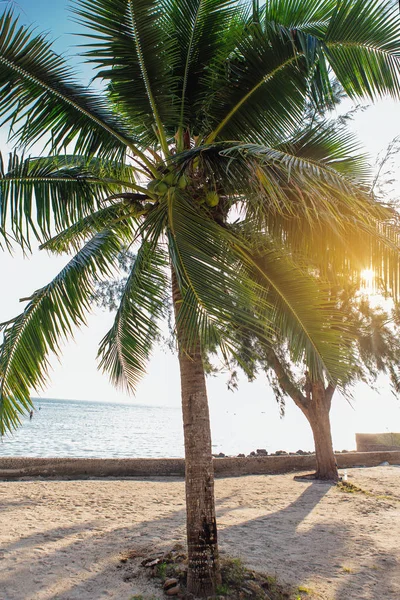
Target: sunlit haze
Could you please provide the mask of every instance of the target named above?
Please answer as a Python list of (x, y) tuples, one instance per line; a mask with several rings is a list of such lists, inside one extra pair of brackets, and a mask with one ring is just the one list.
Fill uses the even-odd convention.
[[(61, 363), (54, 359), (51, 379), (42, 393), (42, 397), (80, 399), (115, 402), (134, 402), (159, 406), (180, 406), (180, 393), (177, 357), (162, 348), (156, 349), (148, 370), (133, 399), (112, 387), (107, 378), (97, 370), (96, 357), (98, 344), (112, 323), (112, 315), (95, 308), (88, 319), (88, 327), (76, 332), (74, 340), (65, 346)], [(271, 451), (279, 449), (295, 451), (301, 448), (307, 450), (313, 447), (311, 431), (304, 417), (291, 400), (287, 401), (286, 416), (281, 420), (278, 407), (263, 375), (252, 385), (242, 378), (237, 393), (229, 392), (226, 385), (227, 375), (223, 374), (208, 380), (213, 433), (215, 440), (223, 428), (232, 431), (232, 451), (240, 452), (249, 450), (241, 447), (241, 431), (254, 431), (254, 447), (264, 447)], [(380, 378), (376, 391), (365, 385), (358, 385), (354, 390), (351, 404), (338, 394), (332, 407), (332, 425), (334, 445), (337, 450), (355, 448), (354, 432), (400, 431), (400, 401), (393, 396), (385, 378)], [(4, 253), (0, 254), (2, 289), (0, 296), (0, 321), (5, 321), (21, 311), (25, 305), (18, 301), (47, 283), (67, 262), (69, 257), (52, 257), (42, 252), (34, 252), (33, 256), (24, 258), (16, 249), (14, 256)], [(357, 133), (362, 144), (371, 155), (371, 167), (378, 153), (384, 150), (389, 142), (400, 133), (400, 106), (389, 100), (385, 100), (356, 114), (351, 126)], [(69, 50), (67, 46), (76, 40), (69, 33), (77, 29), (66, 13), (67, 0), (20, 0), (14, 3), (16, 11), (21, 10), (23, 23), (34, 23), (38, 30), (48, 30), (57, 41), (57, 49), (72, 55), (76, 53), (75, 49)], [(367, 287), (372, 284), (373, 272), (367, 268), (361, 273)], [(6, 131), (0, 133), (0, 147), (6, 152)], [(351, 108), (351, 103), (346, 100), (337, 112), (344, 112)], [(395, 178), (400, 179), (398, 168)]]

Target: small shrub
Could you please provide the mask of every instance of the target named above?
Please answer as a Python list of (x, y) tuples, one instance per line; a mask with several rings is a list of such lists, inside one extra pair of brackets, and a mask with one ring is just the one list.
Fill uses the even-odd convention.
[(345, 566), (342, 567), (343, 571), (344, 572), (350, 574), (354, 572), (352, 568)]
[(164, 579), (166, 578), (167, 570), (167, 563), (165, 562), (160, 562), (156, 567), (156, 576), (160, 578), (160, 579)]
[(244, 567), (240, 559), (224, 559), (221, 564), (221, 573), (223, 581), (224, 581), (228, 587), (230, 585), (234, 587), (240, 586), (243, 582), (245, 578), (246, 569)]
[(310, 595), (312, 593), (312, 589), (305, 586), (299, 586), (298, 589), (299, 592), (303, 594)]
[(338, 489), (343, 492), (350, 493), (354, 493), (352, 494), (359, 493), (369, 495), (369, 493), (361, 488), (349, 482), (344, 482), (342, 481), (337, 484)]
[(228, 595), (230, 591), (230, 589), (228, 585), (226, 584), (221, 584), (216, 587), (216, 594), (219, 595)]

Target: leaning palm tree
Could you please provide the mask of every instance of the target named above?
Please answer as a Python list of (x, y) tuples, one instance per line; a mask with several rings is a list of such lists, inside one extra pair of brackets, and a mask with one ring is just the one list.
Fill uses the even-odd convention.
[[(49, 371), (49, 354), (59, 352), (60, 342), (85, 321), (96, 282), (109, 276), (122, 248), (131, 247), (136, 255), (113, 325), (99, 347), (100, 366), (116, 384), (134, 390), (145, 369), (171, 287), (180, 363), (185, 444), (189, 591), (206, 597), (214, 591), (219, 578), (210, 432), (203, 357), (208, 348), (218, 348), (223, 358), (241, 357), (234, 333), (238, 326), (248, 326), (267, 347), (276, 325), (309, 358), (311, 378), (322, 372), (338, 381), (345, 376), (337, 328), (326, 326), (326, 294), (285, 249), (285, 237), (305, 222), (310, 232), (307, 243), (317, 239), (322, 227), (336, 238), (361, 230), (367, 240), (383, 240), (389, 256), (397, 250), (391, 211), (374, 203), (365, 193), (358, 179), (347, 175), (339, 156), (336, 163), (308, 159), (305, 152), (293, 153), (286, 142), (298, 128), (307, 101), (322, 109), (333, 96), (331, 70), (349, 96), (398, 94), (400, 35), (399, 21), (391, 3), (347, 0), (270, 1), (260, 8), (256, 2), (222, 0), (79, 0), (74, 7), (79, 19), (88, 29), (89, 48), (84, 52), (105, 87), (101, 97), (78, 84), (63, 58), (55, 54), (46, 38), (20, 26), (9, 10), (0, 18), (0, 114), (25, 156), (11, 155), (7, 166), (1, 166), (1, 201), (0, 224), (6, 246), (16, 242), (28, 247), (33, 235), (51, 252), (75, 251), (74, 257), (51, 283), (27, 298), (28, 304), (20, 315), (4, 324), (0, 360), (0, 428), (2, 433), (18, 425), (20, 415), (30, 407), (30, 390), (44, 385)], [(41, 143), (48, 153), (37, 158), (26, 157), (32, 144)]]

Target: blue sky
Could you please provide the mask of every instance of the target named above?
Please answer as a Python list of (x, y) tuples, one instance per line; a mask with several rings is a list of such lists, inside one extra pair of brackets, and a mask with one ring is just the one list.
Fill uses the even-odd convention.
[[(261, 419), (265, 423), (266, 447), (269, 439), (282, 439), (282, 449), (297, 450), (300, 446), (311, 449), (312, 443), (310, 432), (305, 420), (298, 409), (288, 400), (286, 417), (282, 422), (279, 418), (279, 412), (272, 394), (262, 379), (253, 384), (242, 382), (239, 392), (232, 394), (226, 390), (226, 376), (209, 379), (209, 387), (211, 411), (214, 419), (230, 418), (230, 427), (237, 427), (235, 435), (240, 435), (240, 426), (252, 427), (251, 423)], [(50, 381), (42, 396), (49, 397), (86, 399), (112, 401), (128, 401), (128, 397), (113, 389), (105, 377), (96, 370), (95, 358), (99, 341), (111, 325), (111, 315), (98, 311), (88, 319), (90, 327), (76, 333), (75, 342), (66, 345), (62, 362), (54, 361), (54, 370)], [(391, 396), (387, 383), (383, 380), (378, 384), (383, 393), (379, 396), (365, 386), (359, 386), (355, 393), (355, 411), (343, 399), (337, 398), (332, 410), (333, 435), (336, 448), (354, 447), (354, 431), (400, 431), (400, 403)], [(37, 253), (29, 260), (23, 260), (17, 253), (14, 257), (4, 254), (0, 256), (0, 270), (4, 285), (0, 300), (0, 321), (4, 321), (21, 311), (22, 307), (18, 300), (45, 284), (59, 271), (68, 259), (50, 257), (42, 253)], [(66, 52), (72, 57), (77, 51), (71, 46), (80, 40), (71, 34), (78, 29), (65, 7), (71, 4), (68, 0), (21, 0), (13, 3), (16, 11), (20, 11), (23, 24), (31, 23), (40, 31), (48, 31), (58, 52)], [(388, 144), (393, 137), (400, 134), (400, 105), (389, 100), (385, 100), (357, 115), (352, 126), (363, 144), (373, 157)], [(180, 397), (177, 358), (158, 350), (149, 366), (149, 371), (139, 388), (135, 401), (141, 403), (179, 405)], [(0, 147), (5, 150), (5, 136), (0, 131)], [(339, 110), (344, 111), (351, 107), (351, 103), (347, 101)], [(84, 70), (88, 82), (90, 75), (87, 66)], [(246, 414), (245, 421), (239, 416)]]
[(54, 39), (57, 50), (64, 52), (71, 44), (75, 43), (75, 37), (71, 33), (77, 31), (77, 25), (72, 22), (73, 17), (72, 12), (66, 9), (73, 4), (68, 0), (17, 0), (9, 2), (3, 2), (3, 4), (8, 4), (14, 8), (15, 13), (19, 13), (23, 24), (32, 25), (40, 31), (48, 31), (52, 39)]
[(75, 64), (77, 71), (84, 80), (88, 83), (90, 76), (90, 67), (84, 64), (77, 54), (79, 54), (79, 50), (75, 47), (83, 42), (77, 34), (83, 32), (83, 28), (75, 22), (76, 17), (71, 10), (74, 3), (70, 0), (14, 0), (10, 1), (6, 0), (3, 4), (12, 6), (16, 14), (19, 14), (23, 24), (32, 26), (39, 32), (45, 32), (53, 42), (55, 50), (60, 53), (69, 55), (71, 62)]

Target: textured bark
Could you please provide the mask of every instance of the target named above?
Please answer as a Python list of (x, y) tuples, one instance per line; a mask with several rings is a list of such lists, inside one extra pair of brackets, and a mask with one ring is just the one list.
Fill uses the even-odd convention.
[(338, 471), (333, 449), (330, 420), (329, 412), (330, 414), (331, 400), (334, 389), (329, 386), (325, 389), (322, 382), (312, 382), (311, 389), (310, 399), (306, 406), (302, 407), (303, 412), (308, 420), (312, 429), (314, 439), (317, 465), (316, 475), (316, 479), (334, 481), (338, 481)]
[(335, 385), (329, 384), (325, 389), (323, 381), (312, 382), (306, 373), (306, 377), (305, 396), (301, 391), (292, 381), (278, 357), (272, 349), (268, 349), (267, 358), (269, 365), (273, 368), (278, 379), (279, 384), (283, 391), (290, 396), (306, 417), (311, 427), (314, 439), (316, 456), (317, 468), (315, 475), (316, 479), (338, 481), (338, 471), (333, 449), (330, 421), (329, 415), (330, 411), (332, 398), (335, 391)]
[(180, 372), (185, 451), (185, 470), (188, 556), (188, 572), (187, 587), (189, 592), (197, 596), (206, 597), (215, 594), (217, 585), (221, 582), (218, 552), (214, 491), (214, 482), (208, 402), (205, 377), (199, 342), (192, 339), (189, 349), (184, 324), (179, 318), (179, 309), (181, 297), (174, 272), (172, 271), (173, 297), (179, 353)]

